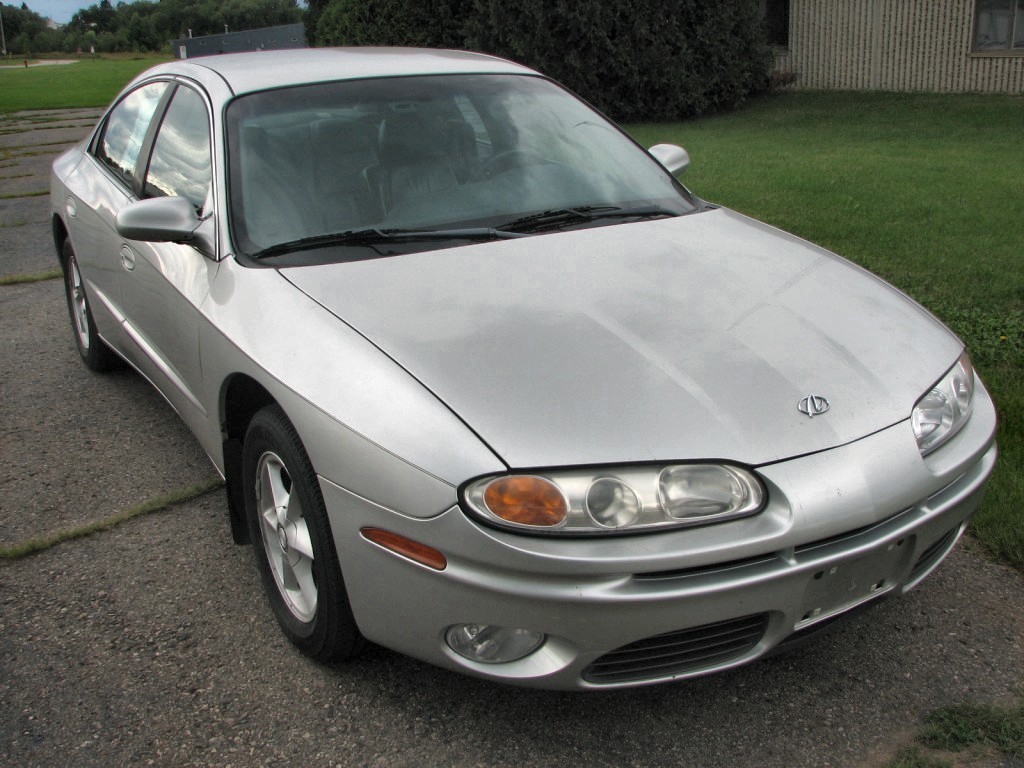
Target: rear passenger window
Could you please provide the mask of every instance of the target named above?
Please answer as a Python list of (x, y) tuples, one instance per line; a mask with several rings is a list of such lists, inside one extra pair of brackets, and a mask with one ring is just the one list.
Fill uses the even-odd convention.
[(135, 90), (122, 100), (109, 115), (96, 150), (96, 157), (130, 186), (134, 178), (138, 158), (152, 118), (163, 94), (168, 86), (168, 82), (155, 82)]
[(185, 86), (179, 86), (172, 99), (156, 136), (144, 187), (145, 197), (180, 195), (189, 200), (198, 209), (202, 209), (212, 178), (209, 120), (205, 104), (197, 92)]

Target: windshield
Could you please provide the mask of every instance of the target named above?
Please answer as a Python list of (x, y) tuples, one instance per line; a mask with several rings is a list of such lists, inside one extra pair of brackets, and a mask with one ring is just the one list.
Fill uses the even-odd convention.
[(251, 94), (235, 100), (227, 110), (231, 220), (236, 247), (247, 255), (279, 255), (314, 249), (335, 249), (317, 259), (366, 258), (342, 253), (353, 248), (381, 247), (381, 243), (401, 243), (402, 252), (462, 244), (445, 241), (506, 237), (506, 230), (550, 231), (559, 228), (612, 224), (653, 216), (677, 215), (694, 211), (695, 204), (683, 187), (613, 125), (555, 84), (540, 77), (508, 75), (446, 75), (333, 82)]

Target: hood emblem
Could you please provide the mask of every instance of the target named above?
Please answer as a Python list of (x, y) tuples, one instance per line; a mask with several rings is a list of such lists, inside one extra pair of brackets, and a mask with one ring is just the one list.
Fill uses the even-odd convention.
[(801, 400), (798, 404), (798, 410), (810, 418), (823, 414), (830, 410), (830, 403), (828, 399), (822, 396), (811, 394)]

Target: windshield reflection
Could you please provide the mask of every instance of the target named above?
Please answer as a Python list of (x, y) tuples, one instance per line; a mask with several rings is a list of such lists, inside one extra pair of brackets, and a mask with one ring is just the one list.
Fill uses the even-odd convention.
[[(678, 215), (695, 209), (686, 190), (643, 151), (597, 113), (553, 83), (538, 77), (506, 75), (462, 75), (396, 78), (321, 84), (247, 95), (230, 104), (227, 115), (233, 235), (240, 251), (251, 255), (285, 243), (366, 228), (420, 230), (494, 226), (541, 211), (609, 206), (659, 208)], [(565, 226), (593, 225), (599, 220), (577, 217)]]

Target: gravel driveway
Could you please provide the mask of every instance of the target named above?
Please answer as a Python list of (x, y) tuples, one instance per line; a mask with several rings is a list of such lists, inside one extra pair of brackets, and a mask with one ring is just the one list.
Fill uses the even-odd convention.
[[(568, 694), (506, 688), (445, 672), (378, 648), (345, 665), (323, 667), (306, 660), (285, 641), (266, 607), (250, 550), (232, 545), (222, 490), (217, 489), (95, 535), (69, 541), (28, 557), (0, 559), (0, 764), (24, 766), (506, 766), (839, 766), (883, 766), (931, 709), (965, 700), (1007, 701), (1024, 683), (1024, 577), (961, 547), (930, 580), (905, 599), (887, 601), (798, 650), (732, 672), (688, 682), (616, 693)], [(59, 279), (0, 287), (0, 547), (7, 547), (127, 511), (153, 498), (216, 478), (210, 463), (161, 397), (131, 371), (97, 377), (80, 364), (72, 340)], [(0, 276), (44, 273), (57, 268), (48, 222), (47, 170), (55, 154), (88, 131), (96, 111), (0, 115)]]

